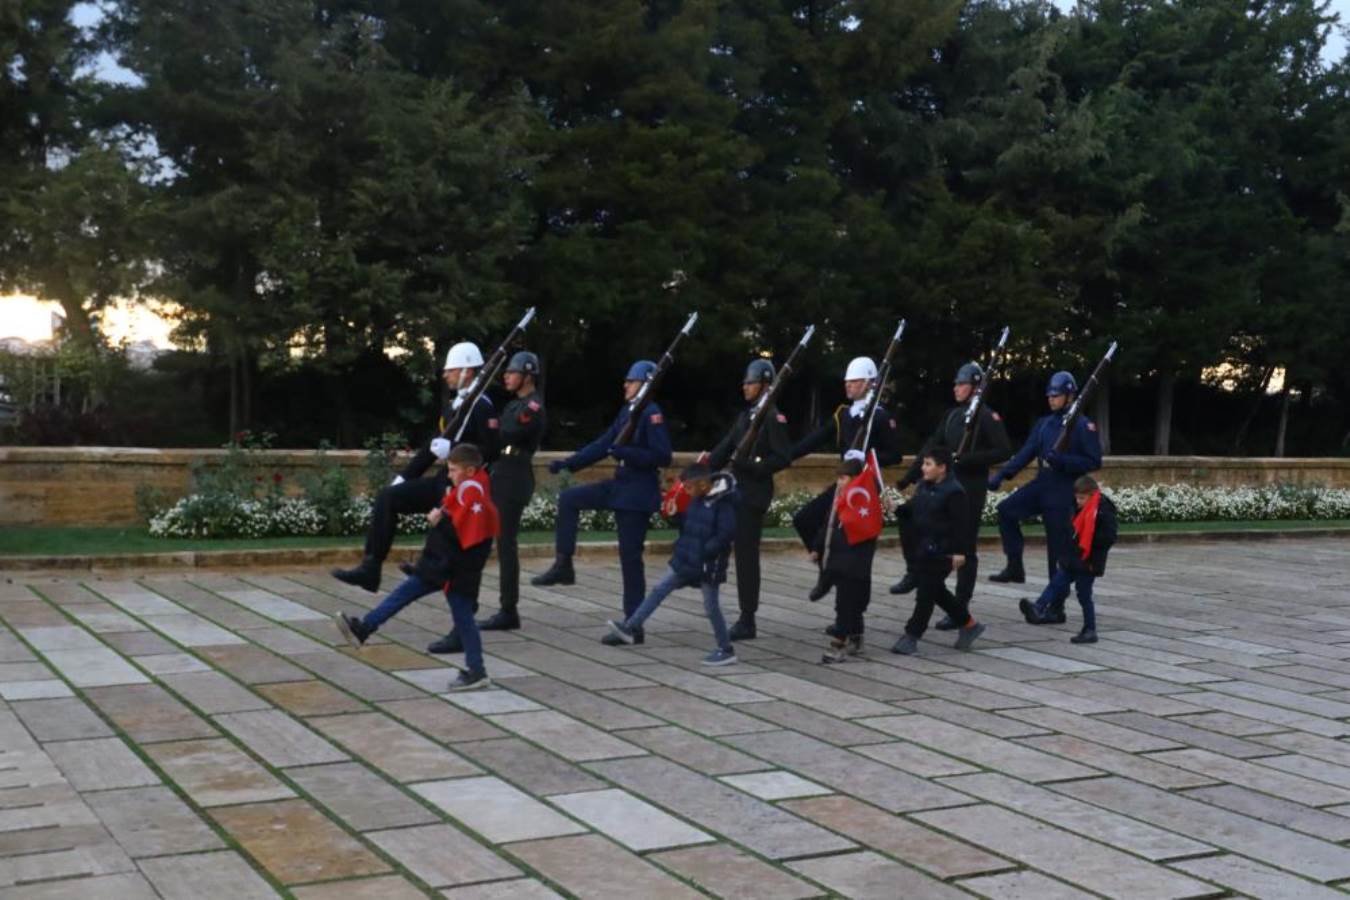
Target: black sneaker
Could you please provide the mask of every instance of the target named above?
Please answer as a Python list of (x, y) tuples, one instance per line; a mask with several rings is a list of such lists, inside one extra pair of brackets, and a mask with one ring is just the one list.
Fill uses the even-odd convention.
[(1071, 642), (1077, 644), (1095, 644), (1098, 640), (1095, 629), (1085, 629), (1078, 634), (1070, 638)]
[(733, 641), (746, 641), (755, 639), (757, 634), (755, 621), (753, 617), (742, 616), (737, 622), (733, 624), (729, 631), (729, 638)]
[(503, 609), (492, 616), (477, 623), (480, 631), (508, 631), (520, 629), (521, 623), (518, 614), (513, 610), (507, 610)]
[(907, 571), (900, 581), (890, 587), (889, 593), (893, 595), (903, 595), (912, 592), (917, 587), (916, 580), (911, 573)]
[(945, 616), (942, 620), (935, 625), (934, 628), (939, 631), (951, 631), (959, 628), (958, 624), (953, 621), (950, 616)]
[(1025, 575), (1024, 570), (1020, 567), (1006, 566), (1002, 571), (989, 576), (989, 581), (997, 583), (1025, 583)]
[(641, 645), (645, 643), (645, 631), (641, 628), (636, 628), (629, 631), (631, 637), (631, 641), (623, 639), (611, 630), (611, 631), (601, 638), (601, 643), (610, 646), (623, 646), (628, 644)]
[(575, 572), (570, 558), (557, 558), (549, 569), (531, 579), (531, 584), (538, 586), (547, 586), (559, 584), (566, 585), (571, 585), (575, 583)]
[(490, 687), (492, 683), (484, 671), (473, 671), (464, 669), (459, 672), (457, 677), (449, 683), (447, 690), (451, 692), (458, 692)]
[(1021, 598), (1018, 602), (1018, 607), (1023, 616), (1026, 623), (1034, 625), (1041, 624), (1041, 618), (1035, 609), (1034, 603), (1028, 598)]
[(331, 575), (338, 580), (373, 593), (378, 590), (381, 578), (381, 563), (372, 557), (365, 557), (359, 565), (351, 569), (331, 569)]
[(351, 646), (358, 648), (363, 645), (372, 632), (363, 623), (362, 619), (339, 612), (335, 617), (338, 629)]
[(450, 633), (428, 645), (427, 652), (433, 654), (455, 654), (463, 652), (463, 645), (457, 630), (452, 629)]

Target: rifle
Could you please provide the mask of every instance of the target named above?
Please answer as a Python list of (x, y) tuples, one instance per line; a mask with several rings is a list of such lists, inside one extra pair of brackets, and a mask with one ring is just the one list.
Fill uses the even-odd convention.
[(776, 401), (782, 389), (793, 370), (793, 365), (799, 354), (804, 350), (814, 334), (815, 326), (811, 325), (807, 329), (767, 389), (762, 392), (752, 411), (747, 429), (732, 454), (732, 459), (737, 462), (744, 463), (750, 459), (769, 411)]
[(1067, 449), (1073, 428), (1095, 390), (1100, 386), (1100, 381), (1108, 364), (1112, 361), (1118, 346), (1117, 342), (1112, 341), (1105, 355), (1099, 362), (1088, 380), (1061, 419), (1061, 431), (1052, 449), (1058, 453), (1062, 453)]
[(958, 459), (974, 446), (979, 426), (979, 415), (984, 393), (993, 378), (1002, 359), (1010, 331), (1009, 327), (1005, 326), (998, 342), (991, 356), (990, 364), (978, 387), (974, 391), (965, 413), (963, 435), (953, 459)]
[(655, 371), (643, 384), (628, 405), (628, 419), (614, 441), (615, 446), (625, 446), (631, 441), (643, 411), (650, 402), (653, 392), (674, 362), (673, 353), (682, 339), (690, 334), (698, 319), (698, 312), (693, 312), (659, 360)]
[(467, 424), (478, 399), (495, 380), (501, 368), (507, 363), (510, 345), (520, 337), (535, 315), (536, 309), (531, 306), (480, 369), (464, 394), (458, 394), (452, 401), (452, 414), (440, 436), (458, 443)]
[[(884, 355), (876, 377), (865, 398), (866, 404), (864, 408), (865, 427), (857, 430), (848, 449), (861, 451), (867, 448), (875, 416), (875, 410), (879, 402), (882, 389), (888, 380), (894, 359), (906, 327), (906, 319), (901, 319)], [(814, 601), (830, 589), (825, 574), (830, 551), (832, 532), (836, 517), (837, 484), (831, 490), (831, 498), (820, 562), (820, 578), (808, 596)]]

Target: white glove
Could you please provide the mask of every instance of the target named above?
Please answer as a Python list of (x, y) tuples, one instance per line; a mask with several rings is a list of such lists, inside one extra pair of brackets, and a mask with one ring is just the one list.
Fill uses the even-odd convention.
[(430, 442), (429, 449), (437, 459), (443, 461), (447, 459), (451, 449), (451, 441), (442, 437), (437, 437)]
[(392, 479), (390, 486), (397, 486), (403, 484), (405, 480), (400, 474)]
[(845, 452), (844, 457), (845, 460), (853, 460), (864, 461), (866, 457), (865, 453), (861, 450), (855, 449), (850, 449)]
[(853, 401), (850, 407), (849, 412), (850, 416), (857, 418), (862, 416), (867, 406), (867, 401), (864, 399)]

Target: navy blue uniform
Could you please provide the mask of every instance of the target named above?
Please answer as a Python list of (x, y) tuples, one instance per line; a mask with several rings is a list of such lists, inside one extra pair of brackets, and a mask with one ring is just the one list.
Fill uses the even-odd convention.
[(1054, 576), (1056, 562), (1068, 552), (1072, 539), (1071, 521), (1075, 505), (1073, 485), (1077, 477), (1101, 468), (1102, 452), (1095, 424), (1081, 415), (1076, 422), (1064, 453), (1055, 453), (1053, 448), (1062, 430), (1062, 413), (1053, 413), (1038, 419), (1024, 445), (995, 476), (998, 482), (1012, 477), (1035, 459), (1039, 464), (1035, 479), (1015, 491), (998, 505), (998, 522), (1004, 550), (1010, 568), (1021, 571), (1024, 542), (1020, 522), (1039, 514), (1045, 525), (1049, 576)]
[(608, 480), (569, 488), (560, 494), (556, 532), (556, 551), (559, 558), (571, 558), (575, 551), (580, 512), (584, 509), (605, 509), (613, 511), (616, 519), (623, 586), (623, 605), (625, 616), (632, 614), (643, 601), (646, 591), (642, 552), (651, 514), (659, 508), (661, 497), (659, 472), (672, 461), (672, 448), (661, 410), (655, 403), (650, 403), (643, 412), (630, 442), (620, 448), (613, 444), (629, 419), (628, 407), (623, 407), (610, 427), (594, 441), (577, 451), (562, 463), (562, 468), (577, 472), (611, 455), (618, 461), (615, 476)]

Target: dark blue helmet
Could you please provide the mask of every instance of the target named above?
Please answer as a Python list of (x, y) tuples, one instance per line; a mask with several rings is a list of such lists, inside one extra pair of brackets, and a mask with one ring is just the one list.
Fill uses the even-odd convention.
[(753, 360), (747, 365), (743, 379), (743, 384), (762, 383), (772, 382), (775, 376), (775, 368), (769, 359), (758, 358)]
[(654, 362), (647, 360), (638, 360), (631, 365), (625, 377), (625, 381), (647, 381), (653, 376), (657, 368)]
[(1078, 386), (1073, 375), (1066, 371), (1060, 371), (1052, 375), (1046, 390), (1047, 397), (1065, 395), (1078, 393)]
[(540, 369), (539, 358), (534, 353), (527, 351), (519, 351), (511, 357), (505, 369), (508, 374), (512, 372), (535, 376), (539, 375)]
[(983, 371), (977, 363), (973, 362), (967, 362), (959, 368), (954, 380), (954, 384), (963, 384), (978, 385), (982, 382), (984, 375)]

